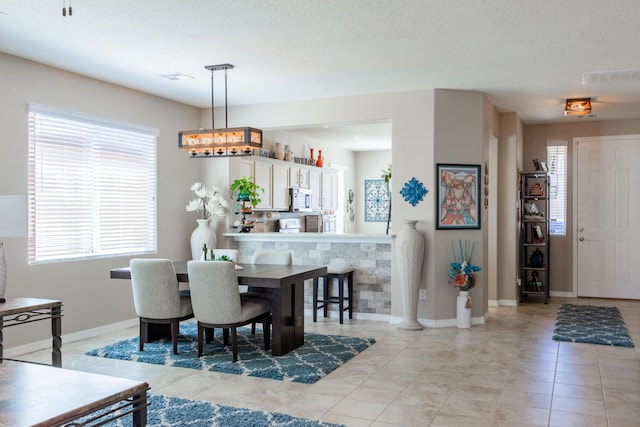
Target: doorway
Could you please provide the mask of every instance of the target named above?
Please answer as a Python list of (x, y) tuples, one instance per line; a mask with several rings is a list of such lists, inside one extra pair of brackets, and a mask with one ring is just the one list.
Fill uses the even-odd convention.
[(640, 181), (640, 135), (582, 138), (574, 139), (574, 150), (576, 157), (574, 179), (576, 186), (575, 208), (576, 239), (574, 243), (574, 251), (576, 258), (577, 295), (581, 297), (640, 299), (640, 284), (632, 267), (640, 258), (640, 221), (637, 216), (640, 211), (640, 193), (636, 187)]

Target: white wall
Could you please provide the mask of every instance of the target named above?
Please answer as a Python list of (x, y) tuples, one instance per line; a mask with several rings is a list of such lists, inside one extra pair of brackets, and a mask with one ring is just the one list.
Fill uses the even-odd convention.
[[(156, 128), (160, 130), (158, 141), (158, 256), (176, 259), (186, 258), (189, 252), (188, 236), (195, 227), (195, 215), (184, 212), (184, 207), (191, 196), (189, 187), (200, 176), (199, 166), (177, 149), (177, 130), (197, 128), (199, 121), (199, 109), (84, 77), (0, 53), (0, 127), (2, 134), (0, 141), (0, 167), (3, 177), (0, 181), (0, 195), (27, 195), (27, 104), (31, 102)], [(27, 265), (27, 238), (5, 240), (8, 269), (8, 297), (25, 297), (59, 299), (64, 301), (63, 335), (121, 321), (135, 318), (130, 283), (124, 280), (109, 279), (109, 269), (129, 264), (129, 257), (105, 258), (99, 260)], [(10, 347), (50, 337), (50, 328), (44, 321), (4, 330), (4, 345)]]
[[(352, 188), (356, 195), (354, 203), (355, 217), (354, 223), (354, 233), (379, 234), (386, 234), (387, 222), (365, 222), (365, 185), (364, 181), (370, 179), (381, 179), (383, 172), (387, 170), (388, 165), (392, 163), (392, 150), (383, 150), (381, 151), (363, 151), (355, 153), (355, 166), (356, 178)], [(393, 234), (393, 230), (389, 229), (389, 234)], [(395, 191), (392, 186), (391, 191)]]

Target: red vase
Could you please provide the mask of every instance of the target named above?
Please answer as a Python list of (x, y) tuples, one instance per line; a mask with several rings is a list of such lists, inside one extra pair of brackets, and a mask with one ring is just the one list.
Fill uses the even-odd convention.
[(324, 158), (322, 155), (322, 150), (318, 150), (318, 157), (316, 162), (316, 166), (321, 167), (323, 166), (323, 162)]
[(315, 165), (314, 152), (313, 154), (314, 150), (312, 147), (310, 150), (310, 165)]

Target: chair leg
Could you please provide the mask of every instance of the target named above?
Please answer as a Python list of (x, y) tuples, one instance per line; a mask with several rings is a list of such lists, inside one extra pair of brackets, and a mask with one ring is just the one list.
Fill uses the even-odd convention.
[(353, 319), (353, 272), (348, 273), (348, 290), (349, 310), (349, 319)]
[(270, 331), (271, 315), (269, 314), (267, 315), (266, 315), (263, 321), (263, 329), (264, 345), (265, 351), (269, 351), (270, 349)]
[(147, 324), (141, 317), (139, 320), (139, 351), (142, 352), (143, 350), (144, 344), (147, 340)]
[(226, 346), (230, 345), (229, 344), (229, 328), (223, 328), (223, 344)]
[(318, 297), (318, 277), (314, 277), (313, 280), (313, 322), (317, 322)]
[(173, 347), (173, 351), (174, 355), (178, 355), (178, 343), (179, 325), (179, 321), (177, 320), (172, 320), (171, 323), (171, 335)]
[(323, 298), (324, 302), (323, 311), (323, 315), (325, 318), (328, 317), (328, 309), (329, 291), (329, 281), (332, 280), (325, 276), (324, 278), (323, 276)]
[(203, 353), (203, 340), (204, 328), (198, 321), (198, 358), (202, 357)]
[(256, 328), (256, 324), (257, 323), (253, 322), (251, 328), (251, 334), (255, 334)]
[(338, 292), (339, 314), (339, 324), (343, 324), (344, 302), (344, 275), (340, 275), (338, 279), (338, 283), (339, 287)]
[(236, 327), (232, 327), (232, 344), (233, 362), (237, 362), (237, 331)]
[(213, 328), (205, 328), (205, 341), (208, 345), (212, 341), (215, 333), (215, 329)]

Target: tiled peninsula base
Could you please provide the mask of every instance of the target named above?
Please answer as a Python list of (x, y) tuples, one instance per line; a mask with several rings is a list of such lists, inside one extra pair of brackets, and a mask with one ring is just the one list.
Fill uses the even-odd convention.
[[(391, 315), (391, 236), (382, 235), (314, 233), (247, 233), (243, 234), (225, 233), (224, 236), (234, 240), (229, 244), (240, 251), (239, 264), (250, 263), (254, 253), (259, 250), (288, 250), (292, 252), (294, 264), (347, 266), (354, 267), (354, 317), (358, 318), (358, 314)], [(312, 280), (305, 282), (305, 309), (312, 310)], [(330, 308), (331, 317), (337, 317), (337, 306)], [(333, 287), (332, 293), (337, 294), (337, 282)]]

